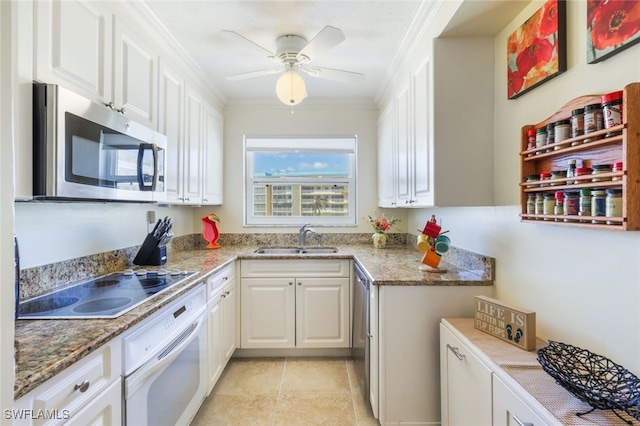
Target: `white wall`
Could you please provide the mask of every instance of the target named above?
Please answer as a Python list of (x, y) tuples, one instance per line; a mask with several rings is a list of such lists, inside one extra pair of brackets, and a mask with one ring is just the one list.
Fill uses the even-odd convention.
[(576, 345), (607, 356), (636, 374), (640, 374), (640, 243), (640, 233), (584, 229), (538, 224), (527, 224), (519, 222), (519, 136), (521, 126), (543, 121), (570, 100), (581, 95), (615, 91), (634, 81), (640, 81), (640, 45), (634, 46), (598, 64), (587, 65), (586, 60), (586, 1), (568, 1), (567, 33), (568, 71), (515, 100), (506, 100), (506, 38), (544, 3), (538, 0), (531, 4), (495, 38), (495, 198), (497, 207), (421, 209), (410, 212), (408, 229), (420, 228), (433, 212), (447, 225), (454, 245), (495, 257), (497, 265), (496, 282), (497, 298), (537, 312), (537, 336)]
[[(226, 109), (224, 113), (224, 202), (222, 206), (206, 207), (195, 210), (194, 225), (197, 231), (201, 230), (200, 218), (210, 212), (215, 212), (221, 219), (220, 229), (222, 233), (275, 232), (293, 232), (299, 228), (244, 228), (243, 223), (243, 139), (244, 135), (276, 136), (281, 135), (312, 136), (357, 135), (358, 139), (357, 152), (358, 175), (357, 212), (358, 226), (323, 228), (321, 232), (371, 232), (371, 226), (361, 218), (375, 209), (377, 202), (376, 146), (377, 136), (377, 126), (376, 121), (378, 113), (376, 109), (364, 107), (325, 108), (319, 107), (305, 107), (303, 102), (299, 107), (295, 107), (293, 111), (289, 108), (248, 108)], [(394, 211), (395, 216), (406, 218), (406, 212)]]
[(142, 243), (147, 233), (147, 211), (154, 211), (158, 219), (168, 215), (174, 221), (173, 234), (179, 236), (193, 233), (193, 207), (161, 207), (151, 204), (101, 203), (68, 202), (64, 203), (54, 202), (17, 202), (15, 206), (16, 215), (15, 230), (20, 245), (21, 265), (22, 269), (143, 244)]

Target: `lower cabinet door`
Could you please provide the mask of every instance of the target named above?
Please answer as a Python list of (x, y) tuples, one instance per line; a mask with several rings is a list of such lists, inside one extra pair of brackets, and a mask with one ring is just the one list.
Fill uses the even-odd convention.
[(441, 354), (441, 383), (442, 425), (457, 426), (492, 426), (492, 372), (457, 338), (441, 324), (440, 328)]
[(296, 278), (296, 348), (350, 348), (349, 312), (350, 308), (349, 299), (349, 278)]
[(507, 385), (494, 375), (493, 380), (493, 410), (494, 414), (493, 421), (493, 426), (541, 426), (546, 424), (542, 419), (531, 410), (528, 405), (508, 388)]
[(241, 282), (241, 348), (295, 348), (295, 295), (294, 278), (243, 278)]
[(117, 378), (108, 388), (95, 398), (80, 411), (69, 420), (65, 425), (75, 426), (98, 425), (117, 425), (122, 424), (122, 395), (121, 391), (122, 387), (121, 379)]

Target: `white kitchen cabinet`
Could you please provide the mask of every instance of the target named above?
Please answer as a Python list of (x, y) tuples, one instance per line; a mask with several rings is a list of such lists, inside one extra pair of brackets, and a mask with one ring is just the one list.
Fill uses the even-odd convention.
[(334, 347), (349, 348), (350, 344), (349, 324), (350, 300), (349, 293), (350, 287), (348, 278), (310, 278), (296, 278), (296, 348), (321, 348)]
[[(371, 351), (378, 351), (378, 418), (381, 425), (414, 424), (438, 424), (441, 420), (440, 393), (440, 376), (439, 323), (441, 318), (453, 315), (463, 317), (473, 316), (473, 300), (476, 295), (492, 296), (494, 286), (371, 286), (378, 296), (377, 345), (372, 344)], [(474, 426), (479, 423), (471, 422)]]
[(238, 312), (235, 273), (235, 262), (207, 279), (209, 335), (208, 339), (209, 383), (208, 393), (212, 390), (221, 374), (235, 350), (237, 342), (237, 318)]
[(109, 425), (117, 425), (122, 423), (122, 383), (121, 378), (118, 378), (104, 391), (95, 399), (90, 402), (66, 423), (65, 426)]
[(167, 136), (165, 183), (167, 203), (172, 204), (182, 203), (183, 199), (182, 190), (182, 178), (184, 170), (183, 163), (184, 127), (184, 101), (185, 81), (177, 71), (165, 60), (161, 59), (159, 66), (159, 117), (158, 121), (159, 132)]
[(114, 15), (114, 38), (113, 67), (114, 71), (113, 100), (116, 109), (123, 109), (126, 116), (153, 129), (157, 129), (157, 93), (158, 55), (154, 50), (142, 37), (137, 34), (120, 19)]
[(281, 260), (264, 260), (242, 260), (241, 265), (241, 343), (242, 349), (257, 348), (350, 348), (350, 261), (337, 259)]
[(290, 348), (295, 347), (295, 278), (246, 278), (242, 277), (241, 282), (241, 348)]
[(440, 323), (440, 355), (441, 377), (441, 413), (443, 426), (492, 425), (492, 371), (486, 366), (457, 338)]
[(220, 205), (223, 201), (223, 119), (219, 112), (212, 106), (209, 103), (205, 103), (204, 112), (204, 129), (203, 162), (202, 170), (203, 178), (203, 189), (202, 204), (211, 205)]
[(378, 188), (378, 207), (396, 207), (397, 203), (394, 176), (396, 176), (396, 158), (395, 109), (395, 103), (390, 103), (383, 111), (378, 119), (378, 137), (377, 152), (378, 156), (377, 160), (378, 168), (377, 178)]
[[(431, 51), (418, 57), (409, 68), (408, 74), (398, 82), (396, 89), (382, 110), (383, 114), (394, 104), (396, 125), (391, 131), (388, 126), (378, 126), (378, 144), (389, 145), (397, 152), (394, 160), (395, 172), (384, 177), (394, 180), (396, 190), (396, 205), (389, 201), (389, 193), (385, 186), (379, 185), (379, 206), (384, 207), (478, 206), (493, 204), (493, 112), (494, 48), (492, 39), (487, 37), (467, 37), (434, 39), (430, 46)], [(388, 152), (389, 146), (378, 146), (379, 152)], [(474, 63), (474, 72), (468, 73), (468, 63)], [(384, 123), (390, 120), (381, 114), (380, 121)], [(388, 141), (395, 139), (395, 144)]]
[(183, 168), (182, 177), (182, 200), (184, 204), (199, 205), (202, 203), (202, 159), (203, 137), (203, 121), (204, 101), (197, 87), (187, 84), (185, 94), (185, 127), (184, 142), (182, 152), (182, 164)]
[(75, 91), (97, 102), (108, 102), (112, 100), (112, 12), (105, 8), (104, 3), (73, 0), (44, 0), (34, 2), (35, 34), (34, 76), (36, 80), (51, 84), (59, 84)]
[[(580, 418), (568, 413), (575, 411), (576, 406), (570, 407), (573, 401), (578, 402), (548, 376), (537, 363), (535, 351), (528, 352), (474, 328), (474, 319), (470, 316), (455, 318), (442, 318), (440, 325), (442, 426), (452, 425), (535, 426), (551, 426), (580, 423)], [(539, 395), (533, 395), (505, 370), (510, 367), (519, 374), (527, 373), (525, 382)], [(602, 417), (591, 419), (600, 424), (611, 424), (617, 420), (614, 414), (602, 412), (597, 414)], [(553, 412), (538, 401), (552, 401), (559, 414), (568, 416), (555, 418)], [(450, 347), (454, 348), (463, 359), (458, 359)], [(537, 348), (543, 347), (544, 343), (538, 341)], [(545, 397), (540, 399), (542, 393)]]
[(543, 420), (498, 377), (494, 375), (493, 380), (492, 406), (493, 412), (493, 426), (540, 426), (548, 424)]
[(398, 93), (395, 100), (396, 122), (396, 156), (397, 162), (396, 173), (396, 191), (397, 205), (400, 207), (410, 206), (412, 204), (410, 178), (410, 167), (412, 155), (410, 151), (411, 150), (410, 131), (411, 114), (410, 107), (410, 90), (408, 85), (401, 88)]
[(120, 423), (121, 403), (122, 399), (120, 382), (121, 364), (121, 342), (117, 337), (80, 360), (14, 402), (14, 409), (42, 413), (48, 412), (52, 418), (48, 419), (47, 416), (32, 416), (35, 418), (15, 419), (14, 425), (27, 425), (32, 426), (61, 424), (70, 420), (78, 424), (88, 424), (83, 420), (96, 419), (113, 419), (115, 424)]

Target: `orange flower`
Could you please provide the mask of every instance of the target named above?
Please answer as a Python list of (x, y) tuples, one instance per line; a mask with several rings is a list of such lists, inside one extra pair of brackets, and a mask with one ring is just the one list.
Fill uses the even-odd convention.
[(609, 0), (608, 2), (599, 5), (592, 15), (592, 20), (591, 41), (594, 48), (601, 50), (619, 45), (623, 43), (640, 31), (640, 3), (636, 0)]

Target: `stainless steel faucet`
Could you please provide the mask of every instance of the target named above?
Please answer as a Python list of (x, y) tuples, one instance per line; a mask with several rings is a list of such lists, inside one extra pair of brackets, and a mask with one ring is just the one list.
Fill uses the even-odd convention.
[(309, 227), (312, 225), (309, 223), (307, 223), (300, 228), (299, 233), (299, 243), (300, 247), (304, 247), (307, 233), (311, 232), (315, 233), (316, 232), (313, 228)]

